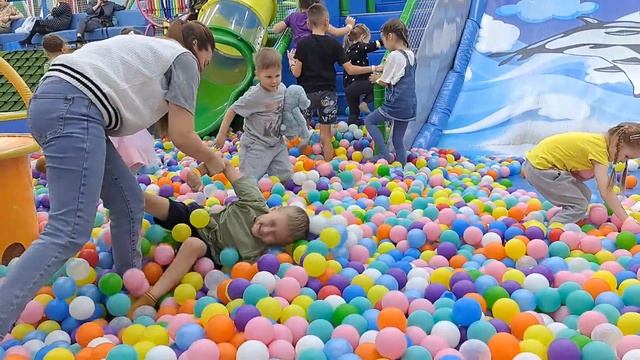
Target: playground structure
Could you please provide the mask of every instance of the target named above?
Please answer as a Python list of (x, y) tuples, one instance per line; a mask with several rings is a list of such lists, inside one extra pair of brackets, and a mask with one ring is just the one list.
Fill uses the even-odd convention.
[[(0, 240), (0, 262), (6, 265), (12, 258), (20, 255), (38, 236), (38, 228), (31, 175), (31, 165), (29, 155), (34, 152), (38, 151), (39, 147), (31, 136), (22, 134), (0, 134), (0, 228), (4, 229)], [(31, 97), (31, 92), (22, 79), (4, 59), (0, 58), (0, 74), (6, 77), (18, 91), (23, 100), (27, 105)], [(0, 120), (10, 120), (24, 117), (26, 112), (0, 113)]]

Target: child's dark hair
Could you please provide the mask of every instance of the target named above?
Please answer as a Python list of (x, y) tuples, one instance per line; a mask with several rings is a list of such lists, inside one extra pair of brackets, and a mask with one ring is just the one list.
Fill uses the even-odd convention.
[(344, 38), (343, 46), (346, 51), (354, 44), (358, 42), (362, 41), (369, 42), (366, 39), (371, 37), (370, 31), (368, 27), (364, 24), (357, 24)]
[(275, 68), (282, 69), (282, 60), (281, 56), (277, 51), (272, 48), (261, 48), (256, 54), (254, 58), (255, 65), (257, 70), (265, 70)]
[(58, 53), (62, 52), (65, 45), (65, 41), (59, 36), (55, 34), (48, 34), (44, 36), (42, 45), (44, 50), (50, 53)]
[(307, 14), (309, 25), (311, 29), (320, 27), (328, 16), (328, 11), (326, 7), (322, 4), (316, 3), (307, 9)]
[(182, 46), (190, 51), (196, 57), (196, 49), (193, 45), (193, 41), (197, 41), (197, 50), (215, 50), (215, 41), (212, 33), (207, 26), (200, 22), (196, 21), (188, 21), (177, 19), (172, 22), (169, 26), (166, 36), (171, 39), (178, 41)]
[[(623, 122), (609, 129), (607, 134), (609, 145), (609, 149), (614, 148), (613, 159), (614, 162), (618, 161), (619, 154), (623, 145), (628, 145), (640, 148), (640, 123), (628, 122)], [(620, 182), (620, 188), (624, 189), (625, 184), (628, 171), (628, 165), (626, 161), (625, 162)], [(609, 178), (609, 182), (608, 184), (609, 188), (613, 188), (616, 183), (617, 174), (614, 168)]]
[(308, 9), (315, 4), (319, 3), (319, 0), (299, 0), (299, 4), (300, 10), (306, 10)]
[(286, 212), (286, 216), (288, 221), (288, 230), (290, 237), (287, 243), (281, 245), (287, 245), (292, 242), (297, 240), (306, 239), (308, 235), (310, 223), (309, 217), (306, 211), (299, 207), (295, 206), (281, 207), (279, 210)]
[(407, 47), (409, 46), (409, 41), (408, 30), (406, 26), (403, 22), (398, 19), (391, 19), (384, 23), (381, 29), (381, 33), (386, 36), (387, 35), (392, 34), (394, 35), (404, 42)]

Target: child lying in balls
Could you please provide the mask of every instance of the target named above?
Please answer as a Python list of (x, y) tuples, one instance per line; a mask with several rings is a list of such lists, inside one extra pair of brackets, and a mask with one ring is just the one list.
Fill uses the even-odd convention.
[(194, 203), (186, 204), (151, 194), (145, 193), (145, 211), (154, 217), (155, 223), (167, 229), (171, 229), (178, 224), (184, 223), (191, 226), (194, 237), (189, 237), (182, 243), (174, 260), (151, 289), (134, 303), (132, 310), (143, 305), (154, 305), (158, 298), (170, 291), (179, 284), (183, 276), (189, 272), (194, 264), (200, 257), (207, 256), (220, 265), (220, 252), (227, 247), (237, 248), (241, 260), (253, 262), (271, 246), (285, 246), (297, 240), (306, 238), (309, 228), (309, 218), (305, 210), (296, 206), (276, 208), (270, 211), (254, 177), (240, 175), (242, 174), (227, 161), (223, 173), (231, 183), (238, 200), (225, 208), (222, 212), (210, 215), (209, 222), (205, 227), (197, 229), (190, 223), (190, 215), (202, 207)]

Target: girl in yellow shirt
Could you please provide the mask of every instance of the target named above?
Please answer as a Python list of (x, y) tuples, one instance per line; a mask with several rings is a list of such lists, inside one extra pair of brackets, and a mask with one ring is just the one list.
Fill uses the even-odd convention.
[(555, 135), (543, 140), (527, 154), (524, 169), (528, 182), (552, 204), (561, 208), (549, 221), (564, 223), (576, 223), (585, 217), (591, 198), (591, 191), (583, 182), (595, 176), (598, 189), (602, 198), (620, 220), (625, 221), (628, 217), (614, 190), (617, 173), (613, 169), (609, 175), (609, 165), (621, 162), (625, 163), (620, 184), (624, 185), (627, 173), (626, 160), (640, 157), (640, 123), (625, 122), (613, 127), (605, 134), (574, 132)]

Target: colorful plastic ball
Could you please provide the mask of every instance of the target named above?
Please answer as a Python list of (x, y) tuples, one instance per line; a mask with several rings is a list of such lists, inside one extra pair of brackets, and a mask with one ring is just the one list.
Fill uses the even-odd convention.
[(549, 346), (547, 351), (548, 359), (551, 360), (581, 360), (581, 354), (580, 350), (576, 344), (572, 340), (559, 338), (553, 341)]
[(613, 349), (605, 343), (600, 341), (591, 341), (582, 348), (582, 359), (587, 360), (616, 360), (617, 358), (615, 353)]
[(308, 272), (308, 274), (312, 276), (317, 277), (323, 274), (327, 267), (327, 262), (325, 258), (320, 254), (316, 253), (312, 253), (307, 255), (304, 259), (303, 265), (304, 269)]
[(146, 353), (145, 360), (176, 360), (177, 358), (175, 351), (169, 347), (164, 345), (159, 345), (161, 346), (156, 346), (152, 348)]
[(175, 339), (175, 343), (178, 348), (182, 350), (187, 350), (192, 344), (198, 340), (205, 338), (205, 334), (204, 330), (200, 325), (194, 324), (187, 324), (178, 329)]
[(235, 248), (228, 247), (223, 249), (220, 253), (220, 261), (223, 266), (227, 268), (230, 268), (237, 263), (240, 258), (240, 256), (238, 252)]
[(175, 254), (174, 249), (169, 245), (165, 244), (161, 244), (156, 247), (154, 254), (154, 261), (160, 265), (164, 266), (169, 265), (173, 261)]
[(189, 357), (194, 359), (207, 358), (216, 359), (220, 356), (218, 347), (215, 343), (210, 340), (206, 339), (200, 339), (191, 344), (188, 350)]
[(44, 360), (73, 360), (75, 359), (74, 355), (70, 350), (63, 348), (55, 348), (47, 353), (44, 358)]
[(457, 325), (467, 327), (473, 323), (481, 319), (483, 315), (481, 306), (478, 302), (470, 298), (463, 298), (456, 301), (453, 307), (453, 320)]
[(257, 340), (262, 342), (265, 344), (269, 344), (274, 338), (274, 330), (273, 325), (271, 321), (265, 317), (255, 317), (250, 320), (246, 325), (244, 333), (247, 340)]
[(74, 298), (69, 305), (69, 312), (71, 316), (77, 320), (85, 320), (90, 318), (94, 314), (95, 310), (95, 305), (94, 301), (90, 298), (86, 296), (79, 296)]
[(123, 293), (118, 293), (109, 297), (106, 302), (106, 307), (110, 314), (114, 316), (122, 316), (126, 315), (131, 307), (131, 301), (130, 297)]
[(268, 347), (270, 357), (273, 358), (285, 360), (295, 360), (295, 350), (293, 346), (290, 342), (284, 340), (278, 339), (270, 343)]
[(74, 295), (76, 290), (76, 283), (71, 278), (67, 277), (59, 277), (53, 284), (52, 288), (55, 295), (57, 299), (66, 299)]
[(192, 211), (189, 217), (189, 221), (194, 227), (199, 229), (202, 228), (206, 227), (209, 223), (210, 219), (209, 214), (205, 209), (197, 209), (193, 211)]
[(316, 349), (322, 351), (324, 347), (324, 344), (321, 339), (316, 336), (310, 335), (305, 335), (298, 340), (295, 347), (296, 354), (299, 354), (304, 351), (312, 349)]
[(171, 231), (171, 234), (174, 240), (181, 243), (185, 241), (186, 239), (192, 235), (192, 231), (188, 224), (180, 223), (174, 226)]
[(379, 331), (376, 337), (375, 343), (376, 349), (382, 356), (389, 358), (400, 358), (405, 352), (407, 348), (407, 340), (403, 332), (396, 328), (392, 327), (388, 327)]

